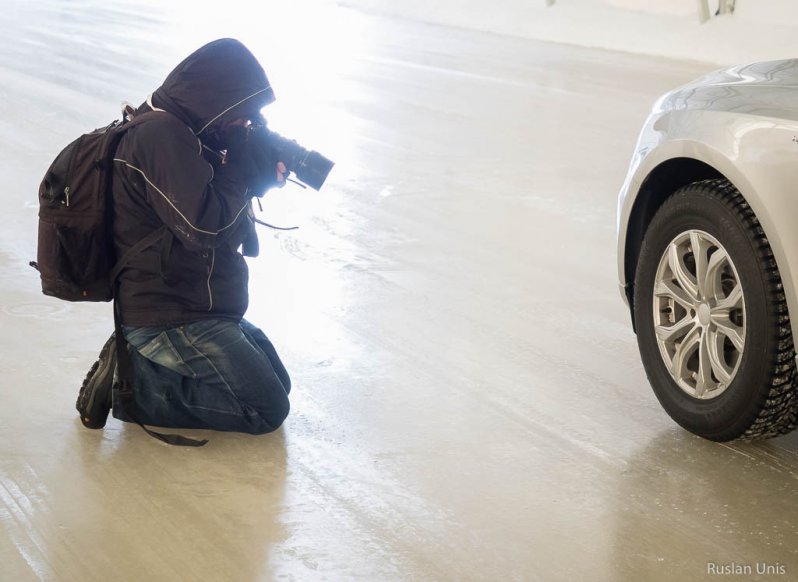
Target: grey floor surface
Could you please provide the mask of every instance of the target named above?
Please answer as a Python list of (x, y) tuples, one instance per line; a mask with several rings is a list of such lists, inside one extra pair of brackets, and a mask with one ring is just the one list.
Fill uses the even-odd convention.
[[(714, 444), (689, 435), (670, 422), (649, 388), (615, 279), (615, 205), (639, 128), (658, 95), (709, 70), (710, 66), (543, 43), (364, 15), (328, 4), (268, 21), (260, 35), (254, 18), (216, 20), (208, 8), (182, 11), (149, 3), (48, 2), (11, 2), (0, 42), (0, 157), (4, 180), (0, 241), (0, 368), (0, 581), (38, 580), (376, 580), (700, 580), (716, 565), (772, 566), (773, 580), (798, 579), (795, 493), (798, 476), (798, 438), (791, 436), (760, 444)], [(266, 196), (263, 219), (301, 229), (261, 235), (262, 256), (252, 261), (250, 320), (263, 327), (283, 356), (294, 382), (291, 415), (280, 432), (262, 437), (202, 432), (211, 442), (199, 451), (170, 448), (113, 419), (102, 432), (83, 429), (73, 409), (77, 388), (112, 326), (108, 305), (68, 305), (41, 296), (28, 262), (35, 250), (36, 190), (50, 157), (74, 135), (114, 118), (120, 98), (139, 103), (175, 63), (203, 41), (236, 34), (262, 56), (276, 89), (275, 127), (337, 160), (336, 168), (320, 194), (290, 186)]]

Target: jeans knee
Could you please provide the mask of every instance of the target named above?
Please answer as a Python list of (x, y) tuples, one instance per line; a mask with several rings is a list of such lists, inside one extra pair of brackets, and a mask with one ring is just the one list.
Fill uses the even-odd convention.
[(266, 434), (274, 431), (280, 428), (290, 412), (290, 403), (286, 397), (283, 401), (274, 403), (267, 412), (258, 412), (250, 424), (250, 428), (247, 432), (256, 435)]
[(281, 426), (289, 414), (290, 410), (290, 403), (287, 397), (286, 397), (281, 404), (275, 411), (272, 421), (275, 430)]

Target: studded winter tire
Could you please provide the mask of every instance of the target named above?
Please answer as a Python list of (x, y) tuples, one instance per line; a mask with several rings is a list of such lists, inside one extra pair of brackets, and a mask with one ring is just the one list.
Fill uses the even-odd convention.
[(635, 279), (634, 312), (639, 347), (646, 374), (661, 405), (678, 424), (697, 435), (716, 441), (765, 438), (781, 435), (795, 429), (798, 398), (795, 387), (795, 355), (788, 311), (779, 273), (769, 245), (755, 215), (735, 187), (723, 179), (693, 183), (675, 192), (660, 208), (647, 229), (640, 252)]

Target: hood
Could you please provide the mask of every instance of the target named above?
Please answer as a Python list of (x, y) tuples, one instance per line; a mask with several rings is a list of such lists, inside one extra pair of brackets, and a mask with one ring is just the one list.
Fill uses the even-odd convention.
[(703, 110), (798, 120), (798, 103), (795, 98), (798, 87), (798, 60), (791, 59), (740, 65), (715, 71), (668, 93), (661, 98), (654, 107), (655, 113), (677, 110)]
[(175, 115), (183, 121), (198, 135), (217, 124), (223, 117), (254, 116), (264, 106), (274, 101), (275, 97), (264, 70), (250, 51), (239, 41), (227, 38), (214, 41), (198, 49), (181, 62), (167, 77), (164, 82), (152, 95), (151, 104)]

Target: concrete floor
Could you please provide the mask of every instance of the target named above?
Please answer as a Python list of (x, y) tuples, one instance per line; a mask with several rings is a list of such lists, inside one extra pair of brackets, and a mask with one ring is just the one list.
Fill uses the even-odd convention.
[[(615, 198), (646, 111), (658, 95), (707, 71), (708, 66), (549, 44), (372, 17), (326, 4), (262, 25), (147, 3), (61, 3), (49, 0), (35, 3), (11, 2), (0, 43), (0, 155), (5, 181), (0, 250), (0, 324), (3, 334), (0, 422), (0, 581), (81, 581), (420, 580), (695, 580), (710, 576), (712, 565), (771, 566), (774, 580), (798, 579), (795, 490), (798, 477), (798, 438), (791, 436), (760, 444), (717, 445), (684, 433), (662, 412), (647, 383), (615, 278)], [(174, 449), (112, 419), (103, 432), (83, 429), (73, 408), (78, 386), (112, 325), (108, 305), (70, 305), (42, 297), (27, 262), (35, 253), (36, 189), (51, 156), (76, 134), (113, 119), (120, 98), (138, 103), (182, 57), (208, 39), (229, 34), (246, 40), (263, 59), (281, 101), (266, 112), (277, 129), (334, 158), (338, 165), (320, 194), (288, 187), (267, 196), (263, 219), (302, 227), (296, 232), (262, 234), (262, 255), (252, 265), (250, 318), (271, 336), (293, 376), (292, 413), (280, 432), (262, 437), (191, 431), (211, 439), (204, 449)]]

